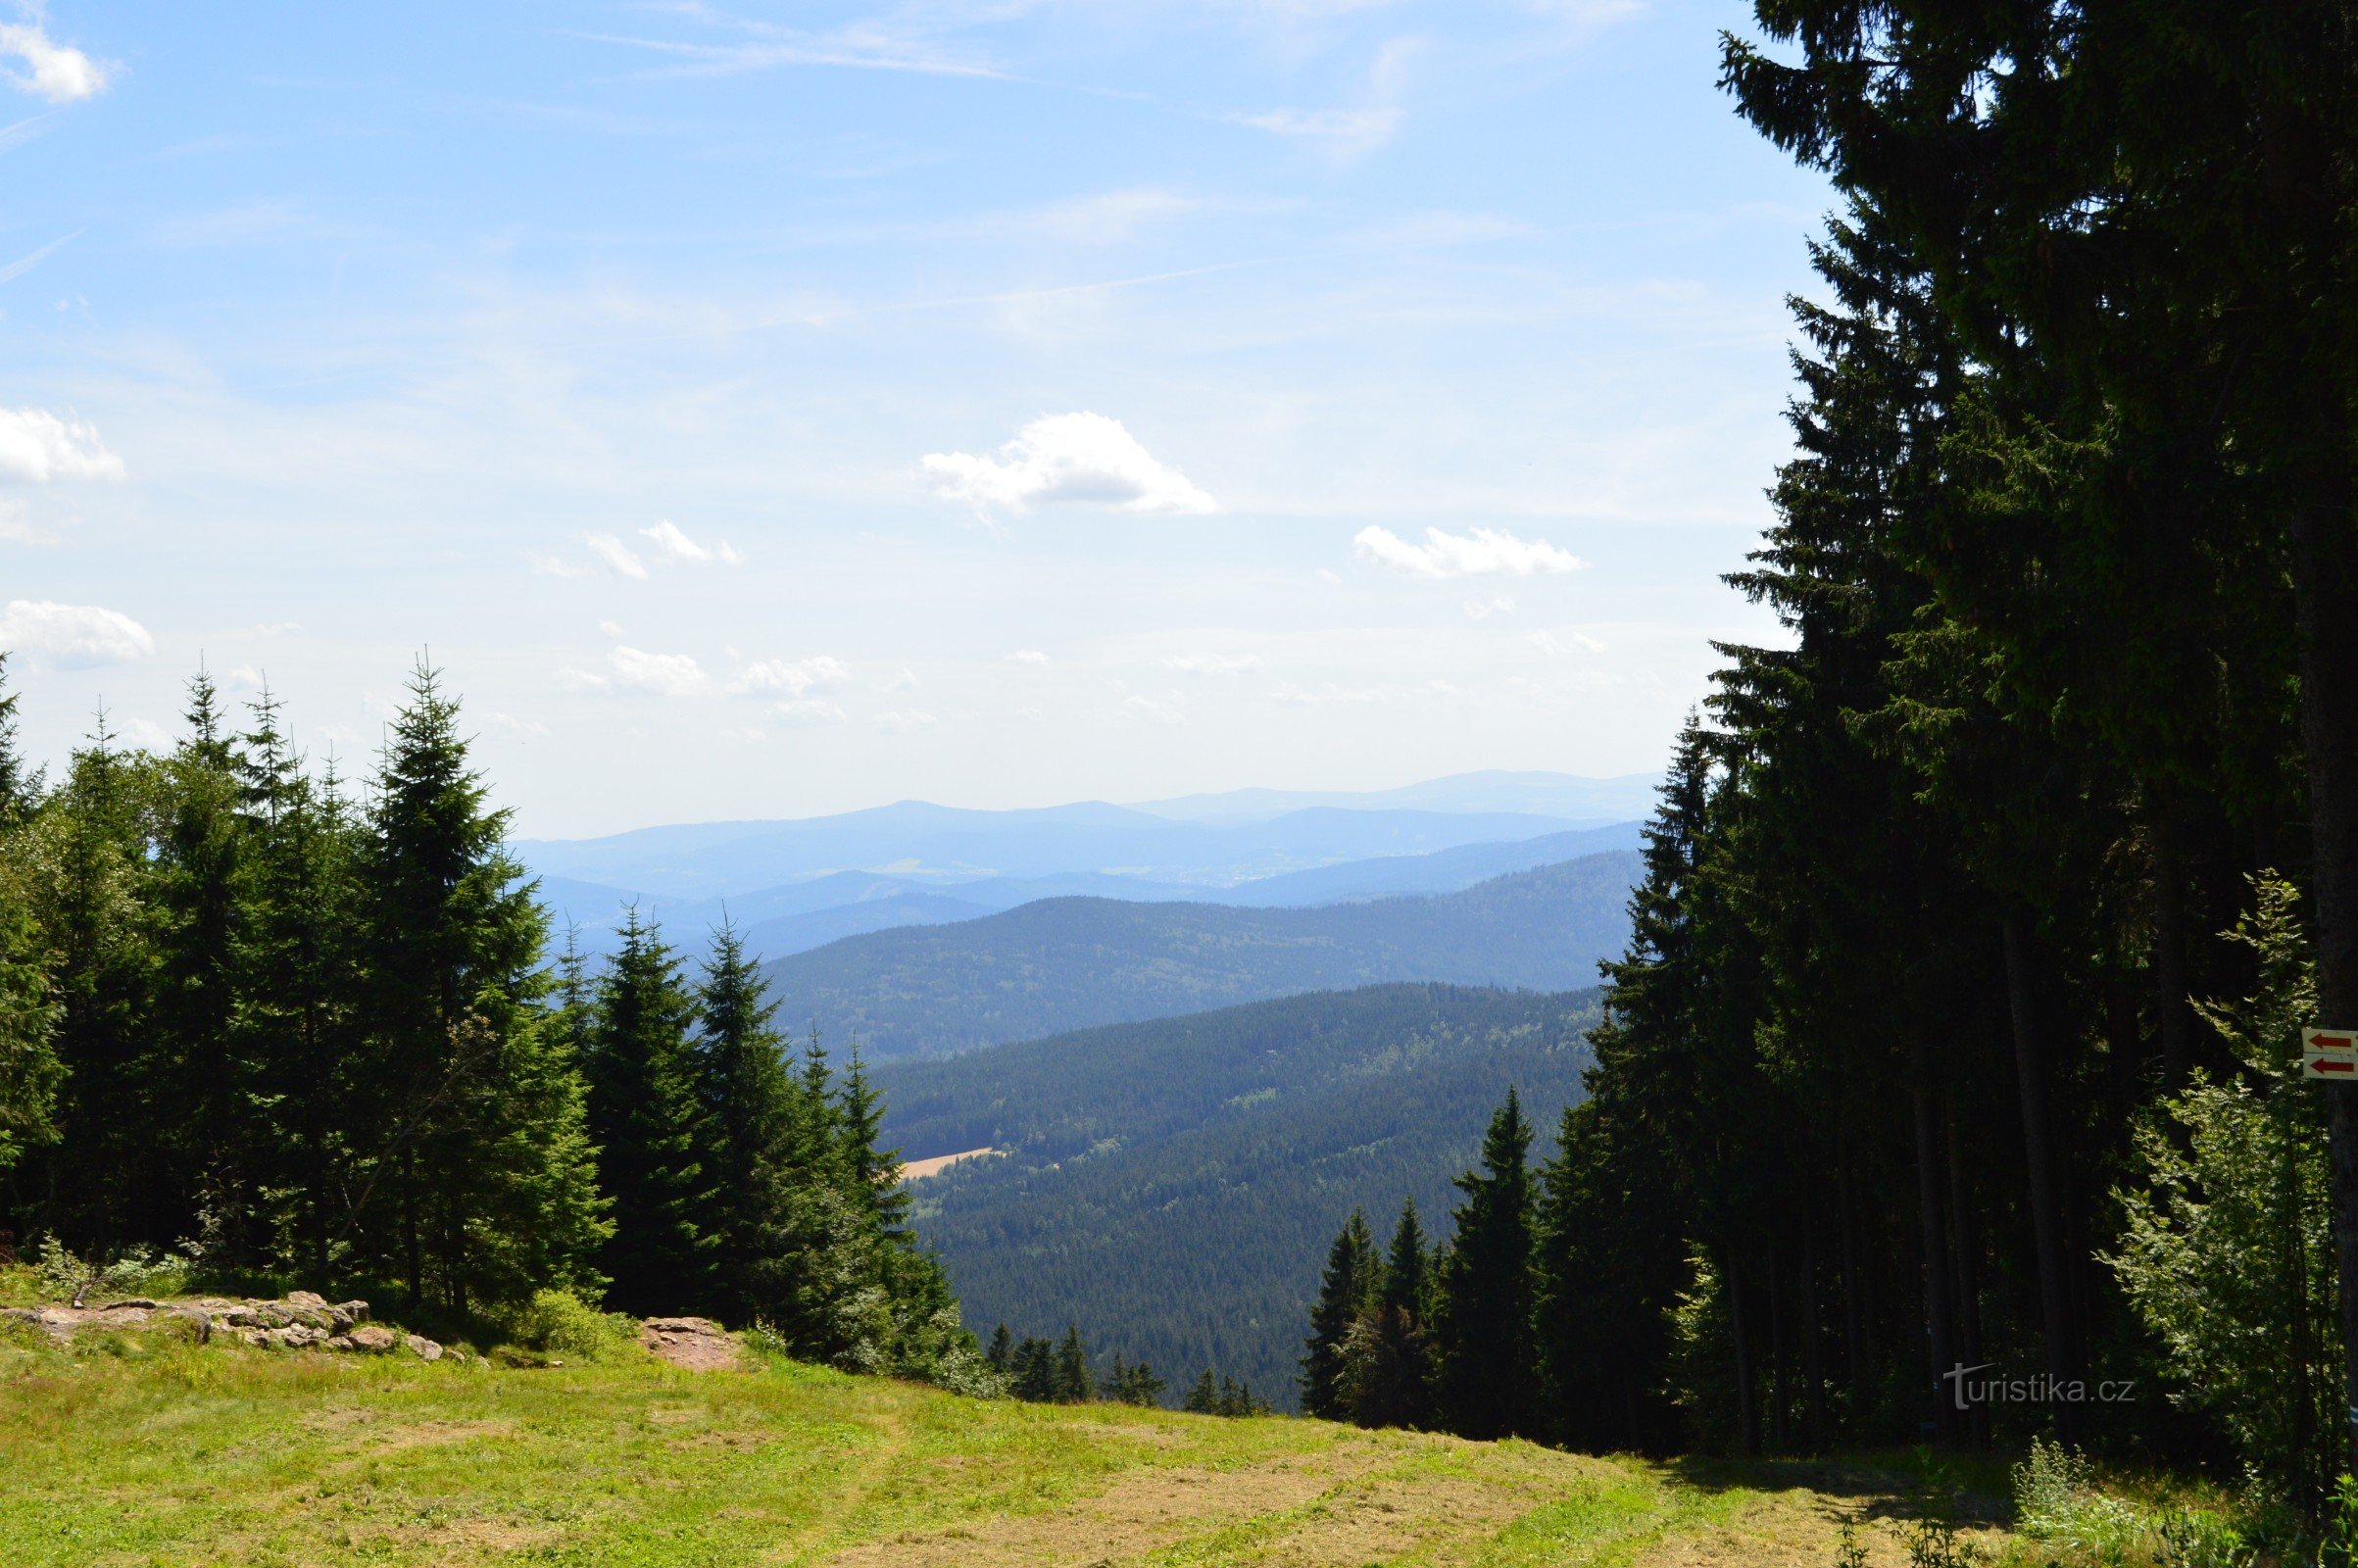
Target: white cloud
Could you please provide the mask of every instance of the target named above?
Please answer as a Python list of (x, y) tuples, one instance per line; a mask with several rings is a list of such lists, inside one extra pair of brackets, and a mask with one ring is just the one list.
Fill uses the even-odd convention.
[(533, 574), (568, 578), (582, 575), (585, 569), (559, 558), (539, 553), (527, 553), (526, 559)]
[(653, 654), (625, 646), (614, 649), (609, 656), (609, 663), (614, 672), (614, 681), (617, 689), (666, 697), (682, 697), (701, 691), (709, 684), (709, 678), (691, 656), (680, 654)]
[(1142, 695), (1133, 695), (1123, 699), (1118, 710), (1125, 716), (1169, 725), (1177, 725), (1186, 723), (1185, 716), (1174, 703)]
[(539, 721), (519, 718), (502, 711), (491, 711), (484, 714), (484, 721), (492, 729), (518, 739), (545, 738), (550, 732), (547, 726)]
[(1311, 110), (1283, 109), (1238, 117), (1239, 123), (1293, 138), (1319, 142), (1341, 157), (1353, 157), (1377, 150), (1394, 138), (1403, 116), (1399, 106), (1383, 106), (1374, 108)]
[(1581, 559), (1543, 540), (1526, 541), (1502, 530), (1475, 527), (1468, 534), (1458, 535), (1428, 527), (1424, 545), (1410, 544), (1381, 526), (1368, 526), (1353, 538), (1355, 552), (1365, 559), (1408, 574), (1437, 578), (1506, 573), (1521, 575), (1569, 572), (1587, 565)]
[(123, 479), (124, 470), (121, 459), (106, 449), (94, 427), (84, 421), (70, 421), (39, 408), (0, 409), (0, 479), (40, 484), (62, 479)]
[(11, 600), (0, 613), (0, 648), (62, 667), (84, 667), (142, 659), (154, 652), (154, 639), (140, 623), (118, 612), (91, 606), (74, 606), (45, 601)]
[(652, 527), (639, 530), (642, 536), (653, 541), (663, 559), (689, 564), (702, 564), (715, 562), (732, 566), (742, 564), (742, 557), (726, 540), (709, 548), (696, 542), (665, 518)]
[(794, 662), (772, 660), (740, 666), (730, 680), (728, 690), (739, 695), (778, 693), (797, 698), (815, 690), (827, 690), (850, 681), (852, 668), (832, 656), (820, 655)]
[(258, 691), (266, 684), (266, 676), (255, 664), (245, 663), (232, 667), (222, 677), (221, 684), (231, 691)]
[(1136, 514), (1204, 514), (1217, 511), (1219, 504), (1177, 471), (1156, 460), (1115, 419), (1092, 413), (1078, 412), (1035, 418), (994, 456), (962, 453), (928, 454), (920, 466), (933, 477), (938, 494), (982, 508), (1001, 507), (1020, 511), (1034, 503), (1091, 503)]
[(876, 690), (883, 693), (888, 693), (916, 688), (922, 683), (913, 670), (905, 667), (892, 676), (877, 684)]
[(1192, 214), (1204, 206), (1201, 201), (1164, 189), (1135, 188), (1106, 192), (1052, 204), (1029, 215), (1029, 224), (1050, 237), (1069, 243), (1106, 244), (1129, 240), (1145, 225)]
[(593, 554), (597, 556), (612, 569), (618, 574), (636, 579), (647, 579), (648, 572), (643, 561), (628, 547), (612, 534), (591, 535), (586, 541)]
[(134, 748), (160, 754), (171, 749), (171, 739), (164, 727), (149, 719), (132, 716), (128, 717), (110, 717), (108, 722), (114, 729), (119, 740), (127, 740)]
[(1182, 672), (1219, 676), (1234, 675), (1257, 671), (1265, 667), (1265, 662), (1257, 655), (1229, 655), (1202, 653), (1172, 656), (1164, 661), (1165, 667)]
[(1289, 706), (1368, 705), (1387, 702), (1387, 693), (1376, 689), (1346, 689), (1328, 681), (1313, 689), (1291, 684), (1281, 687), (1271, 695), (1276, 701)]
[(610, 637), (619, 638), (626, 634), (620, 624), (609, 619), (598, 621), (598, 631)]
[(45, 18), (38, 7), (27, 7), (22, 12), (26, 21), (0, 24), (0, 58), (23, 62), (24, 71), (7, 73), (16, 85), (55, 104), (91, 97), (105, 88), (111, 76), (111, 68), (96, 61), (81, 50), (55, 42), (46, 34)]
[(1516, 607), (1513, 598), (1501, 596), (1485, 601), (1469, 602), (1466, 612), (1474, 619), (1481, 620), (1497, 615), (1510, 615)]
[(819, 699), (803, 699), (770, 705), (769, 712), (786, 722), (806, 725), (826, 724), (842, 724), (848, 719), (845, 712), (837, 704)]
[[(1563, 640), (1547, 631), (1536, 631), (1529, 634), (1527, 640), (1535, 647), (1547, 654), (1562, 657), (1569, 656), (1575, 647), (1587, 653), (1601, 653), (1605, 651), (1605, 644), (1578, 632), (1565, 632)], [(1565, 638), (1573, 646), (1567, 647)]]
[(1024, 649), (1011, 652), (1006, 657), (1008, 662), (1032, 666), (1048, 666), (1052, 662), (1050, 656), (1039, 650)]
[(877, 715), (873, 721), (879, 731), (889, 734), (911, 734), (937, 726), (939, 721), (934, 715), (920, 711), (888, 711)]

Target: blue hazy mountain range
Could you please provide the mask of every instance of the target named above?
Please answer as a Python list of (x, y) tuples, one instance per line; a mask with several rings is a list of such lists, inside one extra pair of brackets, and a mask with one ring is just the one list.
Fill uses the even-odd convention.
[(1563, 992), (1596, 983), (1598, 960), (1618, 956), (1627, 942), (1629, 890), (1642, 871), (1642, 857), (1623, 849), (1486, 879), (1459, 891), (1332, 903), (1312, 907), (1242, 908), (1205, 904), (1056, 897), (966, 921), (872, 932), (768, 961), (764, 968), (784, 1025), (838, 1042), (856, 1038), (873, 1058), (940, 1055), (1094, 1026), (1159, 1018), (1291, 995), (1405, 981)]
[[(561, 926), (576, 925), (585, 952), (607, 952), (626, 906), (663, 923), (673, 942), (694, 951), (726, 912), (758, 954), (774, 958), (864, 932), (975, 918), (1047, 898), (1085, 897), (1275, 907), (1460, 889), (1491, 876), (1634, 845), (1648, 780), (1589, 780), (1554, 774), (1479, 773), (1362, 796), (1255, 790), (1125, 807), (1095, 803), (1027, 810), (978, 811), (913, 802), (819, 818), (662, 826), (587, 841), (519, 841), (514, 846)], [(1549, 807), (1563, 815), (1490, 808), (1499, 804)]]

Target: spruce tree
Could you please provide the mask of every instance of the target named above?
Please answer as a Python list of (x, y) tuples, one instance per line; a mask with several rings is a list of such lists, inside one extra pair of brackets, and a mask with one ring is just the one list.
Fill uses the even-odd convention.
[(697, 992), (699, 1094), (705, 1136), (705, 1178), (713, 1193), (712, 1217), (717, 1248), (716, 1311), (732, 1321), (779, 1317), (776, 1262), (786, 1246), (798, 1139), (808, 1112), (785, 1059), (785, 1042), (772, 1026), (777, 1004), (766, 996), (766, 984), (732, 925), (715, 930)]
[(1492, 1119), (1482, 1144), (1480, 1169), (1455, 1178), (1465, 1200), (1456, 1211), (1454, 1236), (1442, 1263), (1438, 1322), (1437, 1404), (1448, 1430), (1471, 1438), (1498, 1438), (1533, 1430), (1531, 1317), (1532, 1215), (1526, 1161), (1532, 1136), (1512, 1089)]
[(985, 1354), (986, 1364), (995, 1372), (1004, 1376), (1010, 1373), (1013, 1366), (1015, 1350), (1013, 1339), (1007, 1324), (1003, 1321), (995, 1329)]
[(1429, 1312), (1431, 1262), (1412, 1196), (1405, 1200), (1384, 1257), (1378, 1302), (1382, 1307), (1399, 1311), (1412, 1321), (1421, 1324)]
[(1088, 1355), (1077, 1325), (1068, 1325), (1067, 1333), (1057, 1347), (1054, 1366), (1054, 1397), (1057, 1402), (1080, 1403), (1090, 1400), (1094, 1390)]
[(596, 1288), (595, 1251), (605, 1235), (578, 1065), (539, 1015), (545, 920), (506, 848), (508, 812), (493, 808), (437, 673), (420, 664), (391, 730), (376, 778), (362, 869), (369, 960), (369, 1079), (378, 1099), (364, 1142), (376, 1165), (371, 1190), (387, 1223), (371, 1222), (373, 1260), (397, 1274), (412, 1301), (437, 1300), (458, 1311), (526, 1297), (536, 1288)]
[(1364, 1213), (1355, 1207), (1330, 1246), (1319, 1294), (1310, 1313), (1311, 1330), (1301, 1364), (1301, 1395), (1303, 1413), (1321, 1419), (1348, 1419), (1351, 1411), (1340, 1387), (1343, 1346), (1354, 1322), (1367, 1307), (1379, 1282), (1379, 1263)]
[(251, 1114), (260, 1097), (255, 1062), (236, 1051), (231, 1026), (240, 1003), (234, 959), (245, 913), (239, 783), (216, 687), (202, 671), (190, 681), (186, 735), (164, 763), (160, 825), (150, 862), (158, 965), (152, 1088), (174, 1107), (168, 1144), (172, 1186), (191, 1205), (179, 1224), (194, 1232), (201, 1212), (211, 1252), (224, 1265), (248, 1268), (263, 1260), (257, 1208), (268, 1135)]
[(1219, 1414), (1220, 1389), (1211, 1369), (1206, 1367), (1185, 1396), (1181, 1405), (1184, 1411), (1201, 1414)]
[(243, 848), (240, 919), (231, 956), (237, 999), (233, 1054), (244, 1064), (263, 1113), (254, 1172), (266, 1199), (270, 1252), (276, 1266), (326, 1287), (347, 1248), (362, 1177), (351, 1136), (365, 1100), (361, 1010), (366, 966), (360, 949), (359, 828), (332, 770), (317, 781), (307, 775), (282, 727), (278, 705), (267, 690), (250, 706), (251, 726), (236, 748)]
[(701, 1157), (716, 1141), (708, 1135), (708, 1109), (699, 1097), (701, 1065), (693, 1035), (698, 1016), (675, 955), (654, 926), (642, 924), (634, 907), (621, 927), (621, 945), (598, 982), (586, 1059), (590, 1134), (598, 1148), (601, 1183), (613, 1202), (613, 1234), (601, 1253), (601, 1267), (611, 1280), (610, 1298), (619, 1308), (641, 1315), (671, 1315), (712, 1310), (721, 1263), (718, 1192)]

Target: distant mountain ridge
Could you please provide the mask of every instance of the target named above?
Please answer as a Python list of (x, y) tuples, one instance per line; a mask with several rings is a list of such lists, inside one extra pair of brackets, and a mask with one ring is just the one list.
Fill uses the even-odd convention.
[(1243, 908), (1198, 904), (1138, 904), (1100, 899), (1054, 899), (966, 922), (877, 931), (771, 961), (764, 968), (784, 1020), (839, 1041), (855, 1034), (874, 1058), (943, 1054), (1098, 1025), (1157, 1018), (1292, 994), (1406, 980), (1565, 992), (1595, 983), (1597, 960), (1618, 955), (1627, 937), (1627, 896), (1642, 866), (1634, 852), (1616, 851), (1489, 879), (1457, 892), (1294, 908)]

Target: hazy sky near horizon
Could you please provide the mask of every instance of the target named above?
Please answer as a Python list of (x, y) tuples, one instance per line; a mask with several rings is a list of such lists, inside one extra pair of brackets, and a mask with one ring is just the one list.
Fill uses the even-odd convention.
[(0, 627), (30, 751), (60, 760), (102, 702), (124, 739), (165, 744), (199, 661), (241, 702), (268, 679), (305, 745), (365, 763), (421, 648), (464, 697), (484, 763), (525, 834), (580, 835), (662, 821), (811, 814), (912, 796), (983, 808), (1260, 786), (1368, 789), (1486, 766), (1615, 775), (1658, 768), (1724, 638), (1774, 638), (1774, 624), (1720, 584), (1761, 529), (1790, 389), (1788, 314), (1828, 191), (1743, 126), (1714, 86), (1717, 29), (1744, 25), (1741, 6), (1635, 0), (911, 0), (902, 3), (169, 7), (64, 0), (0, 12)]

